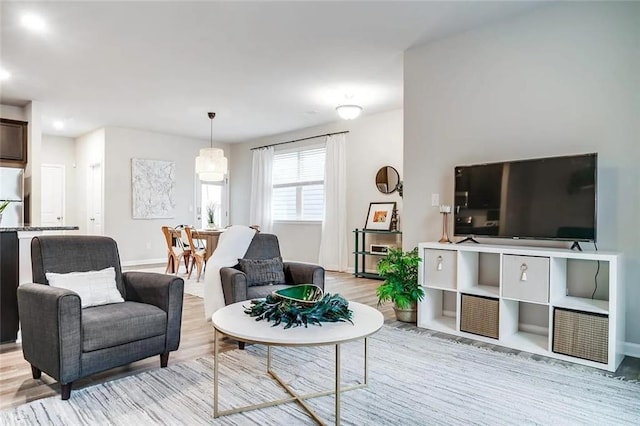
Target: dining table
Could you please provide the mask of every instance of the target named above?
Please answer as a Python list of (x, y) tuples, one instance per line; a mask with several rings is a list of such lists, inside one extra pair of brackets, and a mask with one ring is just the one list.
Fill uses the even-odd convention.
[(215, 250), (217, 246), (219, 237), (224, 231), (223, 229), (196, 229), (192, 237), (206, 242), (205, 249), (205, 262), (208, 260)]
[[(217, 246), (219, 237), (224, 231), (224, 229), (194, 229), (192, 234), (192, 238), (196, 240), (205, 241), (205, 254), (204, 258), (205, 262), (209, 259), (215, 250)], [(181, 230), (177, 228), (172, 230), (172, 234), (174, 239), (181, 239)], [(194, 242), (194, 245), (198, 246), (198, 244)]]

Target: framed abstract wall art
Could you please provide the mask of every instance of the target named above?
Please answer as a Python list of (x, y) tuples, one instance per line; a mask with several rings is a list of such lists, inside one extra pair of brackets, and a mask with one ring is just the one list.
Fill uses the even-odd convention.
[(174, 218), (175, 200), (175, 162), (171, 161), (140, 159), (132, 158), (132, 215), (133, 219), (143, 219)]

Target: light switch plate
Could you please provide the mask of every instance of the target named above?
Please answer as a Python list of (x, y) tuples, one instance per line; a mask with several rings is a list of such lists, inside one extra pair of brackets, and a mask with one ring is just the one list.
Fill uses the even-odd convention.
[(440, 205), (439, 198), (439, 194), (437, 193), (433, 193), (431, 196), (431, 206), (436, 207), (437, 207)]

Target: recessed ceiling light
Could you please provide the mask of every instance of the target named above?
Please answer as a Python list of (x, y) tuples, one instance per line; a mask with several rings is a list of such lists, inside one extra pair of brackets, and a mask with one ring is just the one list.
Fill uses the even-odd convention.
[(63, 121), (59, 120), (53, 122), (53, 126), (56, 130), (60, 130), (64, 129), (65, 125), (65, 124)]
[(9, 79), (11, 76), (11, 74), (6, 70), (2, 68), (0, 68), (0, 80), (4, 81), (5, 80)]
[(37, 32), (41, 32), (45, 30), (46, 26), (44, 19), (37, 15), (33, 14), (26, 14), (22, 16), (21, 21), (22, 25), (28, 29)]

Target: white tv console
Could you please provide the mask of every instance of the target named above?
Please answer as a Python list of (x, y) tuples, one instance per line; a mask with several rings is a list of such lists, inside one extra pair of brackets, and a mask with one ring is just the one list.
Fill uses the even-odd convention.
[(620, 276), (622, 255), (611, 252), (579, 252), (563, 249), (477, 244), (430, 243), (419, 243), (419, 254), (422, 260), (419, 270), (419, 282), (425, 290), (425, 297), (418, 305), (418, 326), (593, 367), (615, 371), (624, 357), (621, 348), (624, 337), (624, 301)]

